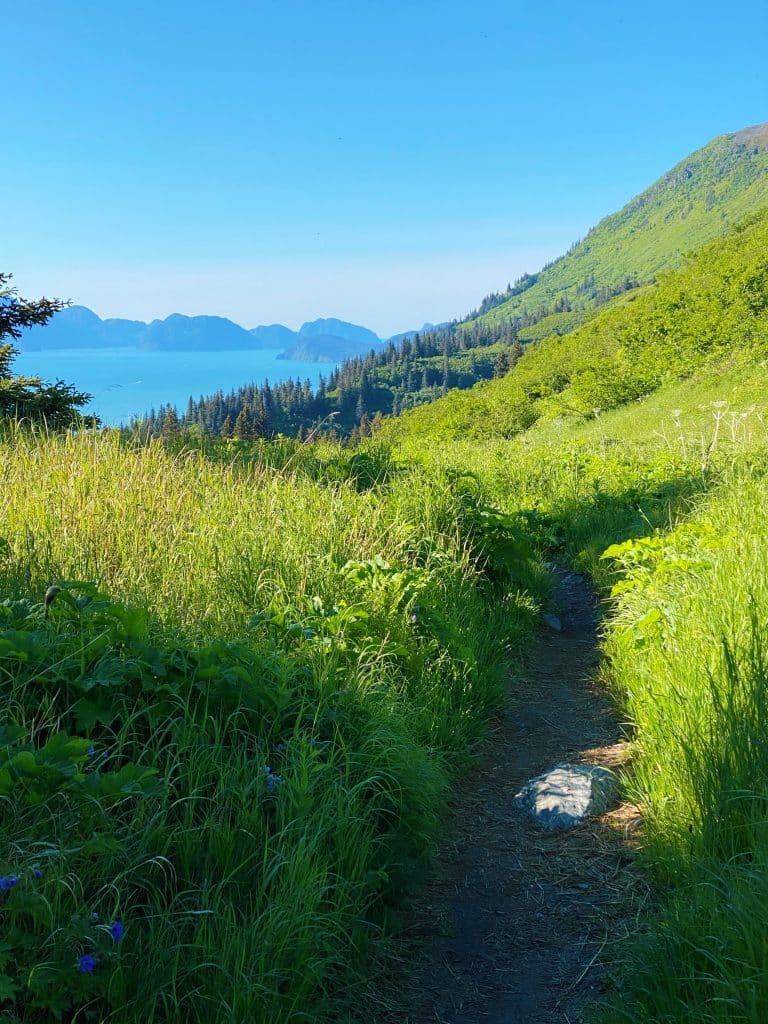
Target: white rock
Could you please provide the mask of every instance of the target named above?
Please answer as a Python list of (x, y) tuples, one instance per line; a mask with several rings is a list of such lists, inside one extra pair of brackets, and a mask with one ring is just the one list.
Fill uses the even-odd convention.
[(582, 823), (588, 817), (604, 813), (617, 799), (615, 776), (607, 769), (591, 765), (557, 764), (554, 769), (529, 781), (514, 798), (515, 804), (530, 814), (543, 826), (553, 830), (571, 828)]

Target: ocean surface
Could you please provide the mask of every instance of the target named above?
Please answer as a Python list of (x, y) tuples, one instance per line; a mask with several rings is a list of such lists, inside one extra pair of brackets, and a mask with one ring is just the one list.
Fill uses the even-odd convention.
[(253, 351), (175, 352), (115, 348), (111, 349), (73, 349), (21, 352), (12, 363), (12, 373), (39, 377), (48, 382), (62, 380), (93, 396), (93, 401), (83, 410), (97, 414), (105, 425), (121, 425), (163, 404), (173, 404), (183, 414), (190, 395), (197, 399), (221, 389), (225, 392), (255, 382), (261, 385), (267, 378), (271, 384), (291, 378), (310, 381), (315, 386), (321, 374), (327, 377), (335, 364), (298, 362), (278, 359), (278, 350)]

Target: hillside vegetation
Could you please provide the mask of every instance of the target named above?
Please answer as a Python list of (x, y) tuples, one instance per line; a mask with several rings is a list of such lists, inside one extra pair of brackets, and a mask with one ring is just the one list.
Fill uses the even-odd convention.
[[(618, 995), (604, 1008), (604, 1021), (727, 1024), (764, 1021), (768, 1003), (764, 965), (768, 926), (759, 912), (768, 886), (768, 834), (764, 828), (768, 786), (768, 668), (763, 627), (768, 615), (768, 539), (764, 512), (768, 498), (768, 404), (763, 383), (768, 321), (766, 216), (753, 218), (627, 305), (605, 313), (568, 340), (553, 340), (529, 351), (507, 380), (483, 388), (472, 419), (460, 394), (404, 417), (396, 427), (402, 453), (425, 460), (432, 470), (457, 465), (477, 473), (506, 512), (526, 518), (540, 549), (589, 573), (607, 601), (603, 673), (627, 720), (633, 753), (625, 788), (642, 813), (641, 855), (656, 886), (655, 907), (641, 916), (636, 932), (612, 952)], [(525, 394), (535, 426), (510, 425), (510, 396)], [(438, 444), (429, 440), (465, 431), (476, 439)], [(590, 411), (599, 381), (602, 401), (612, 412)], [(558, 364), (563, 374), (559, 387), (544, 386)], [(637, 397), (636, 381), (647, 381), (650, 394)]]
[[(568, 335), (609, 303), (619, 304), (664, 271), (679, 267), (688, 253), (727, 233), (733, 225), (768, 205), (768, 128), (767, 124), (718, 138), (684, 160), (618, 212), (606, 218), (565, 255), (538, 273), (525, 275), (504, 293), (488, 295), (476, 311), (460, 322), (428, 330), (374, 352), (346, 361), (313, 391), (308, 382), (290, 382), (275, 388), (248, 386), (228, 395), (216, 394), (192, 402), (181, 419), (181, 427), (216, 436), (230, 434), (239, 415), (246, 410), (239, 432), (240, 436), (273, 436), (277, 433), (305, 436), (314, 430), (363, 437), (376, 427), (372, 420), (435, 402), (452, 389), (469, 389), (479, 381), (504, 376), (520, 355), (521, 347), (552, 335)], [(142, 432), (158, 435), (163, 432), (165, 409), (143, 422)]]
[(480, 321), (489, 324), (554, 308), (558, 302), (577, 308), (589, 308), (601, 294), (622, 289), (626, 281), (649, 283), (659, 272), (678, 266), (685, 255), (699, 248), (766, 203), (768, 188), (768, 123), (719, 137), (679, 163), (619, 211), (605, 218), (561, 258), (536, 274), (526, 276), (508, 295), (496, 295), (493, 307), (481, 315)]
[(503, 697), (506, 660), (530, 632), (545, 580), (514, 522), (488, 506), (476, 482), (441, 472), (428, 479), (375, 450), (359, 454), (292, 444), (247, 446), (234, 457), (125, 445), (117, 433), (46, 436), (19, 428), (0, 438), (2, 540), (0, 544), (0, 671), (4, 685), (0, 762), (0, 913), (3, 923), (0, 1004), (20, 1020), (210, 1021), (320, 1021), (337, 1019), (343, 996), (377, 944), (393, 903), (414, 874), (437, 829), (451, 771), (461, 766)]
[(665, 382), (689, 378), (709, 364), (726, 359), (741, 359), (749, 363), (768, 350), (768, 209), (735, 226), (724, 239), (713, 242), (688, 259), (684, 268), (661, 276), (658, 282), (614, 301), (589, 322), (564, 336), (553, 335), (529, 347), (506, 377), (427, 405), (388, 425), (387, 436), (415, 433), (419, 436), (514, 436), (543, 418), (588, 417), (649, 394)]
[(4, 683), (0, 746), (0, 1011), (11, 1020), (312, 1024), (376, 1016), (376, 1006), (351, 997), (397, 927), (397, 911), (433, 848), (452, 783), (462, 791), (490, 719), (514, 692), (514, 669), (548, 600), (548, 561), (566, 562), (589, 574), (605, 600), (603, 676), (617, 698), (633, 749), (623, 786), (643, 816), (638, 853), (655, 887), (652, 907), (628, 907), (629, 936), (610, 950), (617, 981), (603, 1017), (633, 1024), (763, 1024), (767, 1008), (765, 899), (768, 888), (768, 668), (763, 625), (768, 617), (768, 406), (764, 386), (768, 317), (768, 212), (753, 214), (652, 285), (620, 292), (568, 334), (535, 341), (505, 377), (412, 411), (355, 446), (171, 433), (163, 440), (83, 429), (55, 434), (7, 419), (0, 434), (0, 674)]
[(619, 978), (602, 1020), (638, 1024), (701, 1021), (711, 1024), (762, 1021), (768, 1004), (764, 965), (768, 926), (759, 912), (768, 882), (768, 836), (764, 826), (768, 785), (766, 691), (768, 676), (763, 625), (768, 615), (768, 543), (764, 512), (768, 498), (768, 433), (762, 368), (729, 377), (714, 374), (695, 387), (668, 386), (648, 401), (619, 409), (586, 424), (547, 424), (512, 440), (452, 446), (439, 457), (440, 464), (458, 462), (482, 475), (503, 507), (527, 516), (543, 550), (589, 573), (607, 601), (603, 675), (616, 697), (629, 730), (633, 755), (624, 783), (642, 813), (641, 855), (656, 887), (655, 907), (642, 915), (636, 931), (610, 954)]

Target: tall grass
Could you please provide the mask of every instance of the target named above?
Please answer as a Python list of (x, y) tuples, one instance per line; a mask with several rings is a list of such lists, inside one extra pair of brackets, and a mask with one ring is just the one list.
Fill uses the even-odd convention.
[(768, 1015), (768, 920), (763, 912), (768, 896), (768, 540), (768, 456), (763, 369), (726, 376), (721, 370), (701, 382), (665, 388), (646, 400), (585, 421), (572, 417), (541, 424), (516, 440), (448, 446), (425, 452), (416, 435), (404, 441), (404, 450), (433, 464), (473, 467), (500, 504), (525, 515), (543, 550), (588, 572), (606, 599), (603, 673), (622, 707), (634, 750), (626, 788), (643, 813), (642, 857), (657, 886), (658, 904), (643, 917), (640, 929), (617, 949), (617, 989), (602, 1019), (640, 1024), (761, 1024)]
[(3, 687), (0, 754), (0, 904), (5, 944), (0, 951), (0, 1004), (9, 1019), (138, 1022), (317, 1022), (335, 1020), (387, 926), (392, 907), (415, 877), (438, 827), (451, 772), (463, 764), (504, 695), (507, 658), (530, 631), (544, 583), (534, 563), (528, 573), (528, 591), (492, 582), (481, 494), (443, 475), (390, 464), (382, 454), (253, 447), (233, 460), (201, 451), (170, 452), (158, 443), (130, 448), (112, 434), (46, 437), (21, 430), (0, 442), (0, 582), (8, 598), (0, 606), (0, 677)]
[(764, 512), (768, 495), (768, 479), (753, 472), (731, 474), (712, 499), (699, 506), (689, 522), (668, 533), (636, 559), (631, 548), (617, 557), (627, 568), (615, 622), (606, 644), (613, 678), (625, 701), (638, 736), (632, 788), (645, 813), (645, 854), (658, 878), (669, 887), (671, 898), (665, 915), (632, 953), (626, 984), (636, 998), (616, 1018), (634, 1021), (693, 1019), (711, 1024), (764, 1021), (768, 1000), (765, 959), (768, 948), (768, 924), (761, 910), (768, 891), (768, 671), (765, 626), (768, 610), (768, 550)]

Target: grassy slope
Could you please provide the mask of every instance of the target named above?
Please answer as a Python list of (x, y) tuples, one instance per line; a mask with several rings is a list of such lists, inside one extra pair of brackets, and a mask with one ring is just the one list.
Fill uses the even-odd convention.
[(605, 410), (650, 393), (666, 381), (688, 377), (709, 363), (742, 353), (749, 361), (768, 347), (768, 209), (735, 226), (724, 238), (710, 243), (688, 260), (683, 268), (662, 276), (657, 283), (619, 297), (585, 325), (562, 337), (552, 336), (531, 346), (508, 375), (465, 392), (457, 392), (387, 424), (386, 436), (396, 437), (416, 433), (421, 438), (514, 436), (540, 419), (590, 416), (595, 409)]
[[(643, 855), (662, 892), (659, 907), (617, 956), (628, 964), (620, 983), (621, 998), (606, 1015), (608, 1021), (626, 1020), (638, 1024), (694, 1020), (715, 1024), (764, 1021), (768, 1000), (764, 964), (768, 925), (753, 909), (763, 904), (768, 886), (768, 839), (764, 812), (768, 797), (768, 711), (765, 696), (768, 679), (763, 624), (768, 616), (768, 542), (764, 514), (768, 493), (768, 409), (759, 366), (750, 377), (712, 378), (694, 390), (670, 386), (639, 408), (619, 409), (587, 427), (551, 427), (515, 441), (501, 443), (491, 468), (478, 453), (477, 470), (494, 475), (498, 497), (506, 506), (533, 509), (543, 543), (588, 571), (605, 591), (615, 586), (605, 643), (605, 671), (634, 733), (634, 756), (628, 786), (644, 815)], [(604, 549), (617, 541), (621, 546), (603, 559)]]
[(577, 308), (591, 304), (587, 282), (593, 281), (597, 289), (619, 285), (627, 278), (648, 282), (663, 270), (678, 267), (684, 255), (720, 235), (732, 225), (768, 202), (768, 124), (752, 134), (741, 132), (719, 137), (682, 161), (620, 211), (604, 219), (563, 257), (535, 276), (534, 284), (486, 314), (481, 320), (493, 322), (552, 308), (557, 299), (568, 298)]
[[(768, 403), (763, 385), (767, 296), (764, 216), (706, 252), (690, 269), (670, 278), (631, 311), (639, 360), (646, 365), (694, 356), (701, 336), (728, 339), (692, 381), (663, 383), (650, 396), (591, 418), (551, 413), (517, 437), (491, 436), (487, 425), (504, 401), (504, 389), (484, 389), (490, 407), (479, 406), (484, 442), (467, 440), (429, 450), (431, 465), (458, 465), (479, 475), (503, 507), (526, 515), (543, 548), (589, 572), (610, 602), (605, 641), (605, 673), (631, 726), (634, 753), (627, 785), (644, 816), (642, 855), (660, 890), (658, 905), (641, 920), (638, 931), (615, 951), (621, 996), (605, 1010), (605, 1020), (649, 1024), (699, 1021), (708, 1024), (761, 1024), (768, 1010), (765, 964), (768, 924), (759, 911), (768, 894), (768, 757), (768, 666), (763, 625), (768, 618), (768, 539), (764, 511), (768, 502)], [(404, 452), (424, 458), (423, 420), (415, 413), (405, 418), (399, 432)], [(676, 331), (657, 330), (660, 294), (678, 298), (661, 315), (677, 310)], [(607, 315), (610, 323), (628, 325), (629, 309)], [(730, 302), (734, 294), (751, 297), (752, 309)], [(446, 421), (451, 418), (452, 395), (444, 404)]]
[[(337, 1020), (343, 1000), (436, 829), (450, 771), (461, 765), (503, 696), (504, 658), (526, 637), (536, 612), (533, 597), (493, 582), (495, 537), (476, 486), (437, 472), (428, 479), (391, 464), (381, 452), (351, 453), (281, 444), (173, 454), (158, 444), (131, 449), (113, 435), (50, 438), (18, 432), (0, 439), (2, 541), (0, 549), (0, 675), (3, 692), (0, 746), (0, 901), (0, 1005), (15, 1019), (37, 1023), (78, 1009), (77, 1020), (228, 1022)], [(63, 588), (46, 615), (41, 596), (51, 582)], [(529, 592), (545, 587), (530, 563)]]

